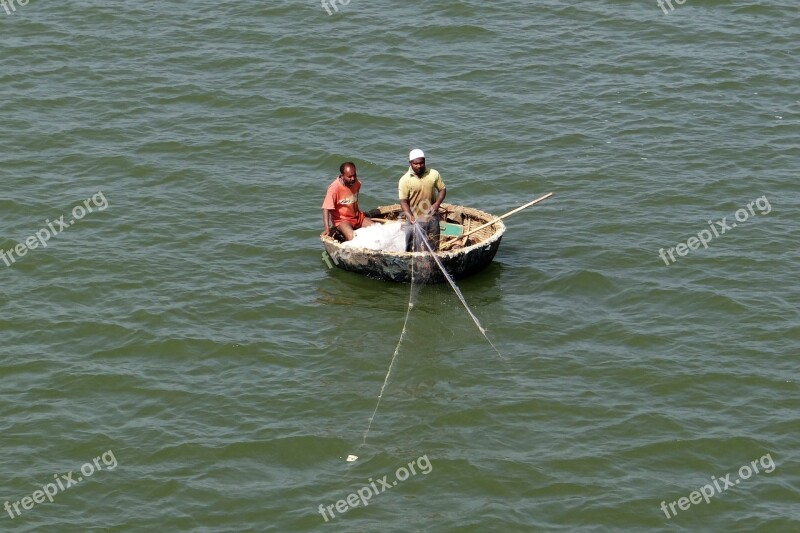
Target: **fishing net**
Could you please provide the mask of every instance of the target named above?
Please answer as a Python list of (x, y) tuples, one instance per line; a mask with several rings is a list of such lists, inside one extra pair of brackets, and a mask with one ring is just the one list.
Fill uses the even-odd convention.
[(354, 247), (375, 250), (399, 252), (404, 252), (406, 248), (406, 235), (402, 228), (402, 222), (392, 222), (383, 224), (377, 223), (361, 228), (355, 231), (353, 239), (342, 243), (342, 247)]
[[(475, 325), (499, 358), (505, 362), (504, 357), (487, 336), (486, 331), (468, 305), (452, 276), (447, 271), (437, 253), (469, 245), (468, 238), (476, 239), (480, 242), (488, 238), (495, 230), (493, 224), (503, 218), (552, 196), (552, 192), (541, 197), (496, 219), (487, 214), (468, 208), (459, 207), (453, 208), (443, 217), (446, 221), (461, 226), (457, 232), (449, 233), (442, 231), (442, 233), (453, 237), (443, 242), (435, 238), (429, 239), (425, 232), (431, 230), (427, 224), (399, 225), (394, 230), (398, 246), (400, 242), (400, 234), (403, 234), (403, 251), (411, 236), (416, 249), (418, 243), (423, 243), (422, 253), (411, 254), (411, 284), (408, 305), (400, 337), (394, 351), (374, 409), (370, 418), (359, 449), (365, 445), (400, 350), (403, 341), (406, 336), (410, 315), (420, 290), (426, 280), (430, 280), (432, 274), (441, 275), (450, 285)], [(390, 214), (397, 211), (397, 206), (392, 206), (377, 214)], [(471, 219), (477, 219), (479, 226), (474, 230), (470, 228)], [(358, 459), (357, 455), (352, 454), (347, 456), (347, 461), (352, 462)], [(467, 211), (479, 215), (476, 217), (465, 217)], [(439, 233), (439, 228), (435, 228), (433, 233)], [(503, 226), (500, 222), (501, 234)], [(409, 229), (414, 235), (408, 233)]]
[[(395, 348), (374, 409), (370, 418), (359, 449), (365, 445), (375, 417), (379, 409), (381, 402), (406, 334), (410, 315), (421, 289), (430, 277), (432, 268), (440, 271), (453, 289), (472, 320), (488, 343), (500, 358), (505, 359), (488, 337), (485, 329), (471, 310), (452, 277), (446, 270), (437, 255), (421, 225), (413, 224), (410, 229), (415, 233), (416, 241), (423, 244), (426, 252), (411, 255), (411, 280), (408, 303), (405, 317), (399, 339)], [(358, 455), (352, 454), (347, 457), (348, 463), (358, 460)], [(400, 233), (403, 239), (403, 250), (405, 250), (406, 235), (401, 228)], [(375, 232), (376, 236), (384, 233)]]

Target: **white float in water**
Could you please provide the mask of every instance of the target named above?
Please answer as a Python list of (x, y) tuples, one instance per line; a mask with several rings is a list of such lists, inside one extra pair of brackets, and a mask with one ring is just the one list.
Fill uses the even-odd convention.
[(352, 454), (347, 456), (347, 462), (353, 462), (357, 460), (359, 456), (353, 455)]

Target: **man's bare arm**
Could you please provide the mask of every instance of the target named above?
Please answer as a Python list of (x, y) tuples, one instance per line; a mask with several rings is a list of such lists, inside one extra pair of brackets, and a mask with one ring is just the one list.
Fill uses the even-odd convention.
[(446, 188), (442, 188), (438, 193), (437, 199), (431, 207), (431, 216), (437, 216), (438, 210), (446, 195)]
[(321, 234), (325, 236), (330, 236), (331, 232), (333, 228), (332, 219), (332, 210), (323, 209), (323, 216), (324, 232)]

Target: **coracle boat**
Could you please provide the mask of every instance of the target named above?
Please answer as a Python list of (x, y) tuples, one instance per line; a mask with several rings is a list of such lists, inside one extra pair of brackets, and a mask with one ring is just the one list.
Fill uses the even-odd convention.
[[(491, 263), (497, 251), (506, 228), (503, 222), (499, 220), (477, 231), (473, 230), (496, 219), (494, 215), (472, 208), (450, 204), (441, 204), (440, 209), (441, 221), (466, 236), (447, 237), (443, 231), (439, 250), (436, 254), (447, 272), (455, 279), (463, 278), (481, 271)], [(397, 252), (345, 246), (340, 241), (328, 236), (320, 238), (333, 264), (345, 270), (362, 274), (372, 278), (398, 282), (412, 282), (412, 259), (414, 266), (414, 281), (429, 283), (440, 283), (445, 281), (445, 277), (428, 252)], [(380, 222), (397, 221), (402, 213), (400, 204), (382, 206), (367, 213), (372, 219)]]

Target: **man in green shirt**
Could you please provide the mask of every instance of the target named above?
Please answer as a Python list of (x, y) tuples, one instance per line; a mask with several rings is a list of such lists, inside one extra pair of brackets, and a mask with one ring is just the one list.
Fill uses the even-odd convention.
[(424, 152), (419, 149), (413, 149), (409, 155), (409, 169), (400, 179), (398, 186), (399, 200), (407, 221), (404, 230), (407, 236), (407, 242), (410, 246), (411, 234), (413, 233), (414, 251), (420, 252), (428, 250), (418, 233), (412, 225), (416, 224), (424, 233), (431, 248), (435, 251), (438, 246), (440, 230), (438, 211), (439, 207), (446, 195), (446, 188), (440, 175), (436, 170), (426, 168), (426, 161)]

